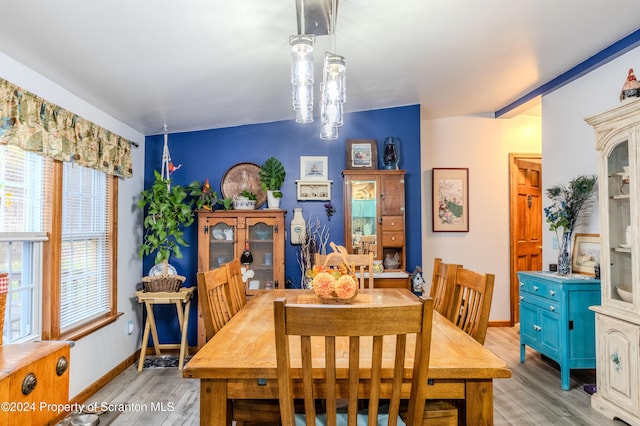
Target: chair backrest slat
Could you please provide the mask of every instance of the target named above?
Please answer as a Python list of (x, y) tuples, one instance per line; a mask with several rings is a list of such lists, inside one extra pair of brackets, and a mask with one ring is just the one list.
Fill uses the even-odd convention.
[(435, 258), (434, 263), (430, 295), (434, 300), (434, 310), (445, 316), (448, 316), (452, 303), (454, 287), (458, 269), (463, 267), (462, 265), (443, 263), (441, 258)]
[[(402, 384), (406, 367), (407, 334), (416, 334), (412, 381), (407, 424), (421, 424), (425, 404), (431, 339), (433, 300), (428, 297), (401, 305), (329, 305), (289, 304), (284, 297), (274, 301), (274, 312), (279, 395), (283, 425), (294, 425), (294, 381), (302, 385), (307, 426), (315, 424), (315, 401), (323, 398), (326, 402), (327, 425), (336, 425), (337, 399), (347, 399), (348, 424), (355, 425), (359, 399), (369, 399), (368, 412), (369, 424), (376, 424), (381, 398), (390, 399), (389, 410), (389, 425), (395, 425), (398, 417)], [(298, 367), (291, 366), (292, 355), (289, 336), (300, 336), (300, 348), (294, 348), (295, 352), (299, 350), (301, 374)], [(358, 395), (360, 374), (364, 375), (370, 383), (370, 395)], [(393, 369), (390, 394), (388, 387), (382, 385), (383, 369)], [(390, 352), (396, 355), (392, 366), (383, 363), (383, 355)], [(324, 366), (313, 365), (313, 359), (324, 358)], [(371, 353), (360, 353), (363, 347), (370, 347)], [(363, 339), (371, 340), (370, 346), (361, 344)], [(348, 364), (345, 365), (344, 356), (336, 356), (348, 353)], [(313, 350), (324, 351), (324, 354), (314, 354)], [(396, 346), (393, 350), (385, 345)], [(317, 372), (324, 369), (324, 375)]]
[(233, 317), (230, 301), (230, 292), (229, 283), (227, 275), (227, 269), (224, 265), (209, 271), (197, 273), (198, 293), (198, 299), (201, 306), (205, 328), (207, 341), (224, 326)]
[(448, 316), (449, 319), (461, 329), (471, 336), (480, 343), (484, 344), (491, 306), (495, 276), (492, 274), (481, 274), (468, 269), (459, 268), (457, 272), (457, 277), (455, 283), (452, 302)]
[(239, 258), (235, 257), (232, 261), (225, 264), (227, 271), (228, 280), (230, 288), (232, 314), (235, 315), (246, 303), (245, 285), (242, 279), (242, 267)]

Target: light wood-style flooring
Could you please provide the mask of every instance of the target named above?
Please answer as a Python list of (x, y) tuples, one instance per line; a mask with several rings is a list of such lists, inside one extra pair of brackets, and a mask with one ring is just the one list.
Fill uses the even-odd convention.
[[(519, 337), (517, 328), (489, 328), (484, 345), (503, 359), (512, 370), (512, 378), (495, 380), (494, 385), (494, 415), (495, 425), (512, 425), (516, 426), (533, 425), (626, 425), (622, 422), (606, 418), (590, 407), (590, 395), (583, 390), (583, 385), (595, 383), (595, 370), (573, 370), (571, 377), (571, 390), (563, 391), (560, 387), (560, 376), (557, 364), (541, 357), (539, 353), (527, 348), (526, 362), (522, 365), (519, 360)], [(173, 368), (145, 369), (138, 373), (135, 364), (128, 369), (90, 398), (86, 403), (131, 404), (120, 414), (112, 413), (101, 416), (101, 425), (199, 425), (199, 380), (181, 378), (181, 372)]]

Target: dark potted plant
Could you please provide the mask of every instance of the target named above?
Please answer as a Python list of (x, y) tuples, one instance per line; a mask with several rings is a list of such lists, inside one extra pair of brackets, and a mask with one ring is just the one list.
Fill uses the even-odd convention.
[[(194, 222), (193, 202), (186, 188), (179, 185), (171, 185), (171, 179), (162, 177), (158, 171), (154, 171), (155, 181), (151, 187), (141, 192), (140, 199), (137, 204), (139, 208), (146, 209), (146, 215), (143, 222), (144, 232), (143, 241), (139, 249), (139, 257), (155, 254), (156, 267), (151, 269), (159, 272), (150, 272), (150, 276), (142, 278), (147, 291), (177, 291), (186, 278), (175, 274), (175, 269), (170, 273), (168, 261), (172, 255), (178, 258), (183, 257), (179, 246), (190, 246), (183, 238), (183, 228), (190, 226)], [(162, 265), (159, 269), (157, 265)]]
[(269, 157), (261, 167), (259, 171), (259, 176), (261, 183), (262, 189), (267, 192), (267, 196), (268, 208), (279, 208), (279, 203), (282, 196), (281, 188), (284, 182), (286, 176), (286, 172), (281, 162), (274, 157)]

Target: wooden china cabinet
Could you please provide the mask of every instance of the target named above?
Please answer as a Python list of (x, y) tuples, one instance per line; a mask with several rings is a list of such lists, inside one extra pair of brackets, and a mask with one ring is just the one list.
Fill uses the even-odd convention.
[[(264, 209), (260, 210), (232, 210), (198, 211), (198, 271), (202, 272), (217, 268), (237, 257), (241, 256), (247, 243), (254, 259), (249, 268), (254, 271), (254, 276), (248, 280), (245, 286), (245, 290), (248, 299), (259, 289), (266, 289), (269, 285), (273, 288), (284, 288), (285, 278), (285, 210), (275, 209)], [(205, 341), (205, 334), (200, 307), (198, 305), (198, 345), (200, 348)]]
[(384, 261), (385, 273), (376, 275), (374, 281), (375, 287), (403, 287), (410, 288), (410, 280), (406, 270), (405, 207), (405, 170), (344, 170), (344, 238), (345, 246), (350, 253), (364, 253), (373, 252), (375, 259)]
[[(640, 424), (640, 323), (640, 189), (638, 184), (640, 176), (640, 102), (637, 98), (608, 111), (585, 119), (594, 129), (596, 136), (596, 148), (599, 154), (599, 207), (601, 242), (600, 248), (601, 280), (601, 305), (592, 307), (595, 312), (597, 391), (591, 398), (592, 407), (611, 418), (616, 417), (630, 424)], [(619, 292), (620, 287), (628, 293)]]

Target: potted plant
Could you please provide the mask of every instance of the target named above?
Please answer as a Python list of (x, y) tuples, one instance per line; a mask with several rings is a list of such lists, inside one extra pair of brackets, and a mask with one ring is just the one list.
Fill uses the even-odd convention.
[(246, 189), (243, 189), (240, 195), (235, 196), (233, 199), (233, 208), (237, 210), (250, 210), (255, 209), (257, 198), (256, 194), (253, 193)]
[(218, 204), (218, 193), (212, 190), (211, 186), (207, 178), (204, 183), (201, 187), (199, 182), (195, 181), (188, 185), (189, 195), (190, 196), (195, 198), (195, 206), (196, 210), (213, 210), (216, 204)]
[[(171, 179), (162, 177), (158, 171), (154, 171), (155, 181), (151, 187), (141, 192), (141, 197), (137, 204), (139, 208), (146, 209), (146, 215), (143, 222), (144, 232), (143, 241), (139, 249), (139, 257), (155, 254), (155, 260), (156, 266), (161, 265), (160, 272), (150, 272), (149, 277), (144, 277), (143, 282), (147, 291), (177, 291), (186, 278), (169, 272), (169, 259), (172, 255), (178, 258), (183, 257), (179, 246), (189, 246), (183, 238), (183, 228), (191, 225), (194, 221), (193, 200), (189, 195), (186, 188), (179, 185), (171, 185)], [(151, 271), (156, 271), (160, 268), (154, 267)]]
[(284, 182), (286, 174), (285, 170), (281, 162), (274, 157), (269, 157), (261, 167), (259, 171), (259, 176), (261, 183), (262, 189), (267, 192), (267, 196), (268, 208), (279, 208), (280, 199), (282, 196), (281, 188)]

